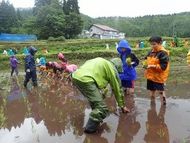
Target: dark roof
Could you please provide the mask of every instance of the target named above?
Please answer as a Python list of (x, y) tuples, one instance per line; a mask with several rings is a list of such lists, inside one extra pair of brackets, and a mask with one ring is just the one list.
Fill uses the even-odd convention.
[(105, 31), (109, 31), (118, 32), (118, 30), (117, 30), (105, 25), (95, 24), (94, 24), (90, 27), (94, 26), (101, 29)]

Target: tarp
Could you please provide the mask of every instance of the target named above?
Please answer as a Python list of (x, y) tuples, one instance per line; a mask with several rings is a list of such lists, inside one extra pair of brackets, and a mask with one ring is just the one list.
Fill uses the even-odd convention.
[(23, 42), (32, 41), (36, 41), (37, 39), (36, 35), (32, 35), (22, 34), (12, 34), (0, 33), (0, 41), (16, 42)]

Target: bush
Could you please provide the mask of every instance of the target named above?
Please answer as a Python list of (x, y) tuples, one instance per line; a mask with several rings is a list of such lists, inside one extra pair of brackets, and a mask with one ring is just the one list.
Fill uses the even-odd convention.
[(48, 41), (55, 41), (55, 38), (54, 37), (50, 37), (49, 36)]
[(61, 36), (56, 38), (52, 37), (49, 37), (48, 40), (49, 42), (60, 41), (64, 42), (66, 40), (64, 36)]
[(56, 37), (56, 41), (65, 41), (66, 40), (64, 36), (61, 36), (57, 38)]

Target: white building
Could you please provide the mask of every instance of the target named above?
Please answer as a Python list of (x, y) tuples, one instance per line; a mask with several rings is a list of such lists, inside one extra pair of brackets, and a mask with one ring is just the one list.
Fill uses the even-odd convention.
[(89, 31), (90, 33), (90, 37), (98, 38), (103, 39), (121, 39), (125, 38), (125, 34), (123, 33), (121, 33), (117, 30), (112, 28), (105, 25), (95, 24), (94, 24), (90, 27)]

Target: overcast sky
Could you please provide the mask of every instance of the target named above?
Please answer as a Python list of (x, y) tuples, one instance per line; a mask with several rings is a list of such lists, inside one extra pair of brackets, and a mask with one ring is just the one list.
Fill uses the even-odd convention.
[[(117, 16), (132, 17), (148, 15), (163, 14), (170, 14), (182, 12), (190, 11), (190, 0), (78, 0), (80, 9), (80, 12), (87, 15), (92, 17), (113, 16)], [(33, 7), (34, 3), (34, 0), (8, 0), (16, 7)]]

